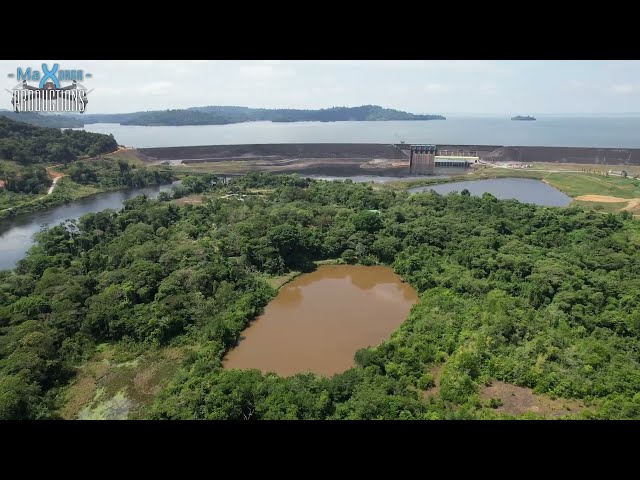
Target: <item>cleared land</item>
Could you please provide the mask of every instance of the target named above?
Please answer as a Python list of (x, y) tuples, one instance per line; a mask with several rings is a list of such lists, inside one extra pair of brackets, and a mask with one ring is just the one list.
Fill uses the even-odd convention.
[[(515, 162), (531, 164), (531, 168), (509, 168), (504, 165), (474, 164), (472, 169), (461, 170), (460, 174), (445, 178), (428, 177), (418, 180), (401, 180), (380, 185), (376, 184), (373, 188), (403, 190), (410, 187), (467, 180), (513, 177), (539, 179), (574, 198), (573, 204), (603, 213), (627, 211), (640, 215), (640, 180), (632, 177), (640, 175), (640, 150), (548, 147), (450, 146), (440, 146), (441, 149), (453, 151), (458, 148), (480, 152), (485, 159), (493, 159), (497, 162)], [(320, 174), (342, 176), (369, 174), (395, 176), (409, 175), (409, 145), (397, 144), (271, 144), (267, 145), (228, 145), (127, 150), (126, 154), (138, 156), (140, 160), (163, 166), (179, 174), (214, 173), (225, 175), (240, 175), (253, 170), (278, 173)], [(612, 197), (620, 200), (599, 200), (598, 197)], [(608, 172), (627, 172), (626, 177)], [(540, 162), (540, 158), (548, 158), (556, 161)]]
[(250, 171), (265, 171), (281, 173), (291, 173), (296, 172), (307, 173), (344, 175), (369, 173), (382, 174), (408, 174), (409, 162), (409, 152), (396, 145), (390, 144), (259, 144), (255, 145), (225, 145), (155, 148), (142, 148), (135, 151), (138, 157), (152, 164), (172, 166), (182, 172), (213, 172), (221, 174), (241, 174)]
[(495, 408), (495, 413), (517, 416), (530, 413), (544, 417), (560, 417), (568, 415), (576, 414), (587, 408), (583, 401), (572, 399), (553, 399), (544, 395), (535, 394), (531, 389), (510, 384), (500, 381), (495, 381), (490, 385), (482, 389), (481, 396), (482, 399), (489, 402), (493, 399), (499, 406)]
[(76, 379), (66, 390), (60, 416), (65, 419), (107, 419), (111, 420), (133, 418), (137, 417), (145, 407), (151, 403), (155, 397), (177, 371), (188, 350), (186, 347), (169, 347), (130, 358), (118, 358), (118, 352), (113, 347), (105, 346), (89, 361), (79, 367)]
[[(500, 381), (494, 380), (491, 384), (481, 389), (480, 398), (487, 409), (491, 410), (500, 415), (519, 416), (527, 413), (546, 418), (574, 415), (588, 408), (583, 401), (572, 399), (553, 399), (548, 396), (536, 394), (529, 388), (522, 387)], [(440, 393), (440, 385), (444, 364), (440, 364), (431, 368), (429, 372), (434, 380), (434, 386), (421, 392), (422, 399), (426, 401), (437, 398)]]

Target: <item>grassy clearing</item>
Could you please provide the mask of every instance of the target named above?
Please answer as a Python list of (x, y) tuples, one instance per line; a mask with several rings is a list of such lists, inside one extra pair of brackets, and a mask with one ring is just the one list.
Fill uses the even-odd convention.
[(603, 213), (615, 213), (620, 211), (627, 206), (628, 202), (616, 203), (592, 202), (586, 201), (574, 200), (571, 205), (574, 206), (579, 206), (589, 210), (592, 210)]
[(16, 172), (24, 168), (17, 163), (13, 161), (5, 160), (0, 159), (0, 171), (4, 171), (10, 173), (12, 172)]
[(585, 195), (601, 195), (617, 197), (628, 199), (640, 197), (640, 180), (636, 180), (632, 178), (627, 178), (610, 176), (610, 177), (589, 174), (549, 173), (544, 179), (548, 183), (556, 188), (573, 197)]
[(75, 200), (101, 192), (102, 190), (92, 186), (78, 184), (68, 177), (64, 177), (59, 180), (55, 189), (51, 196), (52, 198), (58, 197), (62, 200), (67, 201)]
[(631, 176), (640, 174), (640, 166), (636, 165), (620, 165), (598, 164), (561, 163), (539, 162), (532, 163), (532, 168), (553, 171), (565, 170), (572, 171), (579, 171), (589, 173), (604, 174), (610, 170), (616, 171), (620, 171), (624, 170)]
[(314, 264), (318, 266), (323, 265), (334, 265), (341, 264), (343, 263), (341, 259), (324, 259), (326, 260), (322, 260), (314, 261)]
[(276, 190), (272, 188), (252, 188), (247, 190), (249, 193), (256, 194), (267, 194), (271, 193)]
[(204, 162), (181, 165), (172, 169), (184, 173), (206, 173), (229, 174), (244, 174), (256, 170), (265, 170), (265, 167), (259, 168), (260, 160), (255, 160), (239, 161)]
[[(278, 289), (295, 278), (303, 273), (299, 271), (292, 271), (285, 275), (279, 276), (273, 276), (265, 278), (267, 281), (273, 288)], [(333, 265), (342, 263), (340, 259), (326, 259), (312, 262), (317, 266), (326, 265)]]
[(206, 201), (207, 197), (203, 195), (199, 195), (195, 194), (196, 195), (192, 195), (173, 200), (170, 202), (177, 205), (184, 205), (188, 204), (197, 205), (204, 203)]
[(103, 345), (99, 352), (89, 361), (79, 367), (78, 374), (74, 382), (65, 390), (62, 407), (59, 412), (63, 419), (123, 419), (140, 418), (145, 408), (152, 403), (155, 397), (177, 371), (189, 348), (185, 347), (168, 347), (145, 353), (128, 360), (119, 353), (117, 347), (109, 345)]
[(514, 416), (529, 415), (533, 418), (576, 417), (579, 413), (588, 409), (587, 405), (582, 400), (571, 399), (551, 398), (545, 395), (536, 394), (529, 388), (525, 388), (499, 381), (495, 381), (483, 388), (480, 395), (483, 402), (498, 415), (510, 418)]
[(469, 176), (473, 178), (484, 179), (515, 177), (522, 178), (541, 179), (545, 177), (548, 172), (535, 171), (531, 170), (521, 169), (495, 168), (489, 167), (480, 167)]
[(137, 166), (144, 166), (147, 164), (137, 155), (135, 150), (119, 150), (111, 154), (105, 155), (102, 157), (105, 158), (112, 159), (116, 161), (121, 159), (126, 161), (131, 164), (135, 164)]
[(303, 272), (297, 271), (292, 271), (285, 275), (268, 277), (267, 281), (273, 289), (278, 289), (298, 276)]

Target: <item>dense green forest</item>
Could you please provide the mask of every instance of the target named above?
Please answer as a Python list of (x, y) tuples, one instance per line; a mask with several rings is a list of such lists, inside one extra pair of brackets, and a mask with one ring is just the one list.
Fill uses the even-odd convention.
[(173, 175), (170, 172), (155, 170), (143, 167), (139, 167), (122, 159), (115, 161), (111, 159), (101, 158), (90, 162), (78, 161), (61, 170), (68, 175), (75, 182), (82, 185), (89, 185), (105, 189), (109, 189), (127, 187), (142, 187), (147, 185), (167, 183), (173, 179)]
[(190, 125), (217, 125), (243, 122), (248, 120), (245, 118), (238, 118), (231, 116), (192, 110), (177, 109), (175, 110), (155, 111), (143, 112), (127, 120), (122, 121), (121, 124), (126, 125), (135, 125), (156, 126), (169, 125), (173, 126)]
[[(491, 379), (498, 379), (554, 396), (584, 399), (596, 406), (580, 415), (589, 418), (640, 418), (640, 230), (628, 213), (603, 215), (576, 208), (557, 209), (464, 194), (410, 194), (348, 182), (321, 182), (296, 177), (253, 173), (222, 186), (213, 175), (186, 178), (175, 194), (246, 192), (245, 200), (214, 198), (200, 206), (176, 206), (167, 193), (154, 202), (142, 197), (128, 201), (121, 212), (102, 211), (40, 232), (38, 242), (14, 271), (0, 272), (0, 418), (55, 418), (62, 388), (74, 377), (74, 367), (94, 354), (96, 343), (110, 342), (135, 350), (178, 344), (196, 345), (173, 381), (146, 413), (147, 418), (224, 419), (366, 419), (389, 418), (412, 419), (491, 418), (497, 415), (481, 403), (477, 392)], [(355, 367), (330, 379), (303, 373), (287, 378), (255, 371), (221, 370), (221, 358), (275, 293), (261, 274), (313, 268), (313, 260), (341, 257), (350, 262), (389, 264), (418, 290), (422, 297), (400, 329), (380, 346), (357, 351)], [(443, 365), (439, 394), (423, 400), (420, 392), (434, 383), (429, 371), (435, 365)], [(256, 187), (269, 193), (251, 195)]]
[(31, 165), (41, 163), (66, 163), (80, 156), (87, 156), (91, 157), (115, 151), (117, 147), (117, 143), (112, 135), (106, 135), (78, 130), (62, 130), (51, 128), (45, 128), (11, 120), (0, 116), (0, 159), (15, 161), (22, 165)]
[(0, 110), (0, 116), (8, 118), (15, 121), (22, 122), (42, 127), (59, 128), (82, 128), (85, 122), (82, 119), (82, 117), (69, 115), (41, 114), (34, 112), (24, 112), (18, 113), (6, 110)]
[[(22, 169), (20, 172), (4, 170), (0, 164), (0, 179), (4, 179), (6, 183), (5, 187), (7, 192), (11, 192), (23, 194), (34, 194), (46, 192), (52, 181), (47, 173), (45, 168), (41, 166), (33, 166)], [(3, 192), (0, 192), (1, 197)]]
[[(14, 121), (0, 116), (0, 178), (4, 183), (4, 188), (0, 188), (0, 219), (44, 209), (102, 191), (128, 187), (137, 187), (168, 182), (173, 179), (173, 175), (140, 165), (142, 162), (133, 156), (117, 153), (113, 155), (76, 163), (75, 160), (113, 152), (119, 147), (113, 136), (74, 130), (61, 130), (40, 127)], [(57, 164), (52, 172), (64, 175), (51, 195), (44, 196), (53, 181), (45, 168), (46, 164)]]

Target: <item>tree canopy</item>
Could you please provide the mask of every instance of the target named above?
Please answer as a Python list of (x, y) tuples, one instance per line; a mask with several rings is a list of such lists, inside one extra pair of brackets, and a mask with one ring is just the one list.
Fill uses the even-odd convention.
[[(60, 391), (74, 376), (74, 365), (91, 355), (97, 343), (128, 341), (147, 349), (182, 341), (198, 346), (146, 415), (151, 418), (220, 419), (411, 419), (486, 418), (493, 415), (480, 404), (479, 389), (493, 378), (552, 396), (584, 399), (595, 406), (582, 415), (593, 418), (640, 418), (640, 264), (638, 223), (621, 215), (604, 215), (577, 208), (556, 209), (469, 195), (425, 193), (412, 195), (350, 182), (322, 182), (296, 177), (253, 173), (222, 185), (213, 175), (186, 180), (173, 196), (210, 191), (215, 197), (201, 205), (176, 206), (168, 194), (154, 201), (141, 196), (128, 201), (121, 212), (103, 211), (42, 231), (35, 246), (13, 272), (0, 272), (0, 418), (54, 418)], [(308, 267), (315, 260), (344, 257), (354, 262), (389, 264), (420, 292), (420, 300), (401, 327), (383, 344), (356, 352), (354, 367), (330, 378), (307, 374), (285, 378), (256, 371), (222, 370), (221, 358), (275, 293), (263, 276)], [(440, 364), (439, 394), (424, 400), (421, 391), (434, 385), (432, 367)], [(221, 197), (231, 189), (243, 197)]]
[(88, 132), (81, 130), (62, 130), (54, 128), (44, 128), (12, 120), (0, 115), (0, 159), (11, 160), (23, 165), (31, 165), (41, 163), (65, 163), (81, 156), (87, 156), (91, 157), (115, 151), (117, 147), (117, 143), (113, 136)]

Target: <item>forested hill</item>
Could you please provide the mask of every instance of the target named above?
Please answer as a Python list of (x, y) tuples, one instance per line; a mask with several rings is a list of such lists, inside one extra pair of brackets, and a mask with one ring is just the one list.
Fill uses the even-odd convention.
[(419, 115), (373, 105), (356, 107), (337, 107), (315, 110), (287, 109), (268, 109), (233, 106), (210, 106), (179, 109), (110, 114), (58, 115), (45, 115), (34, 113), (23, 113), (17, 114), (7, 111), (0, 111), (0, 116), (5, 116), (15, 120), (42, 126), (61, 128), (81, 127), (86, 124), (101, 123), (116, 123), (124, 125), (158, 126), (211, 125), (229, 124), (256, 121), (289, 122), (312, 121), (328, 122), (343, 121), (378, 121), (401, 120), (446, 120), (442, 115)]
[(6, 110), (0, 110), (0, 117), (5, 117), (17, 121), (43, 127), (60, 128), (82, 128), (85, 123), (80, 116), (58, 115), (53, 114), (49, 115), (44, 115), (32, 112), (27, 112), (17, 113)]
[(117, 147), (117, 143), (113, 136), (88, 132), (81, 130), (61, 130), (54, 128), (44, 128), (13, 120), (0, 116), (0, 159), (15, 161), (23, 165), (42, 163), (53, 163), (66, 162), (81, 156), (94, 156), (115, 151)]
[(440, 115), (418, 115), (398, 110), (390, 109), (374, 105), (355, 107), (337, 107), (315, 110), (289, 109), (261, 109), (231, 106), (218, 106), (196, 107), (189, 109), (218, 115), (242, 118), (243, 115), (250, 121), (264, 121), (285, 122), (308, 121), (377, 121), (400, 120), (445, 120), (446, 118)]
[(357, 107), (338, 107), (316, 110), (280, 109), (261, 109), (233, 106), (217, 106), (195, 107), (184, 110), (173, 110), (146, 112), (132, 116), (120, 123), (128, 125), (188, 125), (227, 124), (254, 121), (290, 122), (309, 121), (320, 121), (324, 122), (345, 121), (375, 121), (398, 120), (444, 120), (445, 117), (438, 115), (417, 115), (397, 110), (384, 108), (379, 106), (368, 105)]

